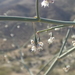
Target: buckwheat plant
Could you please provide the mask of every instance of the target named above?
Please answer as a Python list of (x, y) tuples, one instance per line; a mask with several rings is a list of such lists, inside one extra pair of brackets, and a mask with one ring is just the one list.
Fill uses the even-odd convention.
[[(0, 21), (19, 21), (30, 22), (37, 23), (35, 22), (42, 23), (52, 24), (52, 26), (48, 28), (41, 30), (36, 30), (36, 27), (32, 26), (34, 27), (34, 33), (33, 35), (28, 42), (30, 42), (30, 45), (27, 47), (30, 47), (31, 53), (32, 54), (40, 51), (44, 51), (44, 47), (46, 46), (44, 42), (40, 37), (39, 35), (41, 35), (45, 32), (48, 32), (46, 33), (50, 32), (48, 36), (50, 37), (48, 38), (47, 39), (47, 45), (50, 45), (54, 43), (52, 42), (55, 42), (57, 38), (53, 36), (53, 32), (51, 31), (55, 31), (55, 32), (59, 31), (63, 28), (67, 27), (68, 29), (66, 35), (62, 41), (62, 44), (60, 50), (55, 54), (54, 55), (41, 69), (36, 75), (41, 75), (41, 72), (46, 68), (46, 72), (45, 70), (44, 73), (42, 75), (53, 75), (49, 73), (51, 72), (54, 67), (55, 69), (55, 65), (57, 65), (57, 63), (61, 61), (63, 58), (72, 53), (75, 49), (75, 34), (74, 34), (71, 36), (72, 40), (70, 43), (72, 44), (72, 46), (68, 48), (65, 48), (67, 43), (68, 39), (70, 36), (69, 36), (73, 26), (75, 25), (75, 21), (66, 21), (56, 20), (44, 18), (40, 16), (39, 9), (39, 5), (41, 5), (41, 8), (50, 8), (49, 5), (55, 3), (55, 1), (53, 0), (41, 0), (41, 2), (40, 4), (40, 0), (36, 0), (36, 13), (35, 17), (27, 17), (13, 16), (9, 16), (5, 14), (3, 15), (5, 16), (1, 16), (0, 14)], [(23, 49), (27, 44), (25, 43), (24, 45), (20, 47), (18, 45), (17, 48), (19, 49), (20, 59), (21, 59), (20, 64), (22, 65), (21, 70), (24, 70), (25, 67), (30, 74), (31, 75), (35, 75), (34, 72), (32, 72), (30, 68), (29, 68), (25, 62), (24, 57), (23, 59), (24, 55), (22, 51), (22, 47)], [(69, 71), (71, 66), (67, 64), (65, 64), (67, 65), (63, 67), (63, 69), (66, 73), (67, 72)], [(15, 30), (11, 30), (10, 37), (13, 37), (11, 38), (15, 37), (15, 36), (12, 31), (13, 31)], [(4, 56), (5, 60), (9, 63), (9, 60), (6, 58), (8, 58), (6, 54)], [(14, 39), (13, 41), (14, 41), (12, 44), (13, 47), (16, 46), (17, 41), (16, 43)], [(16, 27), (17, 29), (21, 29), (19, 28), (22, 26), (18, 25)], [(4, 38), (3, 41), (5, 42), (9, 39)], [(5, 24), (5, 28), (7, 28), (10, 26), (6, 25)], [(18, 57), (17, 55), (16, 57)], [(67, 58), (66, 60), (68, 60)], [(12, 63), (11, 61), (10, 63)]]

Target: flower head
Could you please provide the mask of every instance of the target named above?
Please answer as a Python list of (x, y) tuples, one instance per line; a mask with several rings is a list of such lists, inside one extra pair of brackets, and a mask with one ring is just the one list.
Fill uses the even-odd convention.
[(32, 46), (31, 51), (36, 51), (36, 46)]
[(9, 27), (7, 26), (9, 25), (5, 25), (5, 28)]
[(75, 34), (74, 34), (70, 37), (73, 39), (75, 39)]
[(42, 5), (45, 9), (46, 6), (49, 7), (49, 3), (48, 0), (43, 0), (41, 4), (41, 7)]
[(75, 41), (72, 41), (73, 46), (75, 47)]
[(5, 59), (7, 56), (8, 55), (4, 55)]
[(34, 40), (31, 39), (31, 45), (34, 45)]
[(54, 3), (54, 0), (43, 0), (41, 4), (41, 7), (42, 5), (45, 9), (45, 7), (49, 7), (49, 3)]
[(53, 30), (57, 31), (61, 29), (60, 28), (56, 28)]
[(17, 27), (18, 28), (20, 28), (19, 24)]
[(7, 41), (6, 37), (5, 39), (4, 37), (3, 41)]
[(63, 71), (68, 72), (70, 69), (70, 65), (68, 65), (62, 69), (65, 70)]
[(51, 32), (50, 31), (49, 36), (52, 37), (53, 33)]
[(43, 50), (43, 46), (44, 46), (43, 42), (39, 42), (41, 41), (37, 40), (37, 45), (34, 40), (31, 39), (31, 51), (42, 50)]
[(50, 37), (48, 40), (48, 43), (51, 44), (53, 43), (54, 39), (54, 37)]
[(13, 44), (10, 46), (15, 47), (15, 45)]
[(38, 45), (42, 47), (43, 47), (44, 43), (43, 45), (43, 42), (38, 42)]
[(15, 35), (12, 33), (9, 35), (12, 37)]

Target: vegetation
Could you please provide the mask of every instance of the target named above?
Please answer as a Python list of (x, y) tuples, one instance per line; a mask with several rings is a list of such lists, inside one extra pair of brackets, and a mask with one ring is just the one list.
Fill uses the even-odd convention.
[[(50, 4), (49, 7), (44, 7), (46, 8), (41, 7), (41, 4), (42, 0), (41, 1), (39, 0), (39, 3), (39, 7), (37, 2), (37, 6), (36, 8), (35, 7), (34, 2), (38, 0), (29, 0), (31, 1), (25, 0), (21, 0), (21, 2), (17, 0), (15, 1), (16, 0), (6, 2), (2, 0), (0, 2), (0, 16), (0, 20), (2, 20), (0, 23), (0, 58), (1, 62), (0, 63), (1, 67), (0, 68), (0, 75), (12, 75), (14, 72), (14, 75), (16, 74), (27, 75), (33, 75), (33, 73), (39, 75), (51, 75), (49, 74), (58, 75), (73, 75), (75, 74), (74, 70), (75, 64), (74, 66), (75, 61), (70, 61), (75, 59), (75, 57), (74, 53), (73, 53), (68, 56), (65, 56), (70, 53), (75, 49), (73, 46), (75, 46), (75, 41), (74, 43), (75, 38), (71, 38), (72, 34), (74, 34), (75, 32), (75, 23), (74, 21), (75, 17), (74, 13), (75, 15), (75, 0), (56, 0), (54, 4)], [(42, 46), (39, 42), (44, 43), (44, 47), (42, 48), (38, 47), (39, 45)], [(65, 69), (68, 65), (69, 68), (71, 68), (65, 71), (64, 72), (63, 66)], [(40, 11), (40, 17), (44, 17), (43, 18), (39, 18), (39, 15), (38, 6)], [(35, 50), (31, 47), (34, 45), (36, 50)], [(55, 28), (60, 28), (60, 30), (55, 30)], [(31, 38), (34, 43), (30, 43)], [(46, 66), (47, 67), (43, 69), (45, 70), (41, 70), (41, 69)], [(3, 67), (5, 63), (6, 66), (7, 64), (7, 67)], [(12, 67), (8, 68), (11, 63)], [(48, 19), (56, 19), (54, 20), (46, 20)], [(5, 20), (13, 20), (11, 21), (3, 21)], [(20, 21), (26, 21), (24, 22), (18, 22)], [(52, 32), (52, 35), (48, 33)], [(54, 40), (54, 42), (50, 40), (50, 39)], [(64, 59), (60, 59), (63, 57), (64, 57)], [(55, 67), (56, 63), (58, 65)], [(37, 8), (37, 10), (35, 11), (34, 9), (36, 9)], [(21, 16), (21, 17), (17, 17), (17, 16)], [(24, 19), (23, 17), (24, 15), (25, 17)], [(71, 25), (72, 27), (68, 26)], [(54, 37), (55, 39), (55, 40), (53, 39)], [(23, 68), (20, 67), (24, 66), (23, 67)], [(32, 17), (34, 18), (29, 18)], [(32, 23), (35, 22), (37, 23)], [(64, 25), (59, 25), (62, 24)], [(54, 67), (54, 71), (53, 69)], [(36, 16), (35, 14), (36, 13)], [(12, 17), (13, 16), (15, 17)], [(44, 18), (46, 19), (43, 19)], [(59, 21), (56, 21), (57, 20)], [(64, 21), (61, 21), (62, 20)], [(14, 22), (15, 21), (17, 22)], [(34, 51), (31, 51), (32, 50)], [(52, 58), (54, 59), (51, 59)], [(36, 12), (37, 11), (37, 13)]]

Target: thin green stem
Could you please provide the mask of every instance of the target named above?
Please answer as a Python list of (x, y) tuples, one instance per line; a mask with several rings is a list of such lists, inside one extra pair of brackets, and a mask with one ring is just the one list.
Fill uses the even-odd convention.
[(22, 55), (22, 51), (20, 50), (21, 62), (30, 74), (31, 75), (33, 75), (32, 71), (31, 71), (25, 63)]
[(27, 17), (15, 16), (0, 16), (0, 20), (2, 21), (6, 21), (4, 20), (9, 21), (26, 21), (33, 22), (37, 22), (38, 21), (37, 18)]
[(64, 57), (69, 54), (75, 50), (75, 47), (74, 47), (70, 49), (65, 52), (59, 56), (59, 60), (60, 59)]
[(43, 18), (37, 19), (39, 18), (27, 17), (15, 16), (0, 16), (0, 21), (6, 21), (4, 20), (9, 21), (22, 21), (35, 22), (41, 22), (53, 24), (62, 25), (67, 25), (68, 26), (75, 25), (75, 22), (73, 21), (65, 21), (55, 20)]
[(51, 63), (53, 59), (56, 59), (54, 58), (58, 55), (56, 54), (53, 58), (48, 61), (40, 71), (39, 71), (37, 75), (39, 75), (41, 71), (43, 71), (47, 65)]
[(53, 62), (44, 75), (48, 75), (49, 73), (53, 68), (56, 64), (58, 59), (58, 58), (57, 56)]
[(22, 63), (26, 69), (27, 69), (30, 74), (30, 75), (34, 75), (33, 74), (30, 69), (29, 69), (25, 63)]
[(47, 29), (42, 29), (44, 30), (37, 31), (37, 33), (41, 33), (47, 31), (57, 28), (66, 27), (66, 25), (61, 25), (57, 26), (54, 26)]
[[(59, 59), (64, 57), (70, 53), (71, 52), (75, 50), (75, 47), (72, 48), (68, 50), (64, 51), (63, 51), (62, 55), (59, 56)], [(38, 73), (37, 75), (39, 75), (42, 70), (43, 72), (43, 70), (47, 65), (51, 63), (53, 59), (59, 55), (59, 53), (57, 53), (54, 57), (47, 62), (44, 66)]]
[(44, 18), (40, 18), (40, 21), (39, 22), (49, 23), (53, 24), (62, 25), (69, 25), (67, 26), (71, 25), (75, 25), (75, 22), (73, 21), (66, 21), (56, 20)]
[(68, 29), (65, 39), (63, 42), (62, 46), (59, 53), (58, 53), (56, 58), (48, 69), (44, 75), (48, 75), (49, 73), (53, 68), (56, 64), (58, 59), (60, 58), (57, 58), (61, 55), (65, 45), (69, 36), (70, 30), (71, 29)]
[(70, 33), (70, 28), (69, 28), (66, 35), (65, 39), (63, 41), (62, 45), (60, 49), (59, 56), (61, 55), (64, 49), (64, 47), (66, 43)]
[(40, 18), (39, 13), (39, 0), (36, 0), (36, 16), (38, 20)]

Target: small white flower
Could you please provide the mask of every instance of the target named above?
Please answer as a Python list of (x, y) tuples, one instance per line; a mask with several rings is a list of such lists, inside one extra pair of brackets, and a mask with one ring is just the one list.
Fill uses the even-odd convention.
[(70, 37), (73, 39), (75, 39), (75, 34), (74, 34)]
[(47, 0), (43, 0), (41, 4), (41, 7), (42, 5), (45, 9), (46, 6), (49, 7), (49, 2)]
[(66, 68), (70, 68), (70, 65), (67, 65)]
[(10, 36), (13, 37), (15, 35), (11, 33)]
[(34, 45), (34, 40), (31, 39), (31, 45)]
[(32, 46), (31, 51), (36, 51), (36, 46)]
[(75, 43), (75, 41), (72, 41), (72, 43)]
[(15, 47), (15, 45), (13, 44), (10, 46)]
[(62, 69), (65, 70), (63, 71), (68, 72), (70, 69), (70, 65), (68, 65)]
[(75, 46), (75, 41), (72, 41), (73, 46)]
[(17, 28), (19, 29), (20, 27), (18, 24)]
[(9, 25), (5, 25), (5, 28), (9, 27), (7, 26)]
[(31, 46), (31, 51), (42, 50), (44, 49), (42, 47), (44, 46), (43, 42), (39, 42), (39, 40), (37, 46), (35, 44), (34, 40), (31, 39), (31, 44), (30, 48)]
[(7, 16), (7, 13), (4, 13), (4, 16)]
[(3, 41), (7, 41), (6, 37), (5, 39), (4, 37)]
[(56, 28), (53, 30), (57, 31), (61, 29), (60, 28)]
[(8, 55), (4, 55), (5, 59), (7, 56)]
[(53, 33), (51, 31), (49, 34), (51, 38), (53, 34)]
[(24, 53), (22, 53), (22, 56), (24, 56)]
[(53, 43), (54, 39), (54, 37), (50, 37), (48, 40), (48, 43), (51, 44)]
[(38, 42), (38, 45), (42, 47), (44, 46), (43, 42)]
[(66, 72), (68, 72), (68, 69), (64, 67), (63, 70)]

